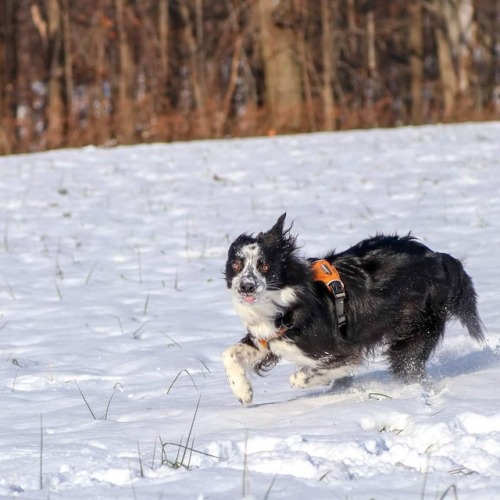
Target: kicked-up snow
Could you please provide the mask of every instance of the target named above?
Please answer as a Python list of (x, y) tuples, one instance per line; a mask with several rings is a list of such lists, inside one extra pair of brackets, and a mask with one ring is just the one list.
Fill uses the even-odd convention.
[[(499, 122), (266, 138), (149, 145), (110, 149), (88, 148), (0, 158), (0, 496), (28, 499), (155, 498), (232, 499), (236, 498), (327, 499), (493, 499), (500, 493), (500, 311), (498, 295), (500, 276), (500, 126)], [(254, 377), (254, 405), (242, 408), (230, 392), (221, 363), (221, 351), (245, 335), (221, 276), (228, 246), (239, 233), (266, 230), (286, 210), (306, 255), (320, 255), (331, 248), (341, 250), (376, 232), (411, 232), (433, 249), (460, 257), (474, 281), (487, 337), (486, 345), (476, 345), (459, 323), (449, 324), (445, 338), (428, 364), (428, 382), (405, 386), (392, 379), (382, 358), (377, 355), (359, 371), (351, 386), (299, 391), (289, 387), (290, 364), (282, 363), (265, 378)]]

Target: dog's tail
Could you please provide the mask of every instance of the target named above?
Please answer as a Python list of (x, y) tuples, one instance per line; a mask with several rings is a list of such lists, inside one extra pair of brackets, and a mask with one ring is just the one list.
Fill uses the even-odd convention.
[(483, 325), (478, 313), (477, 306), (477, 295), (474, 288), (472, 280), (465, 271), (461, 262), (448, 254), (442, 254), (444, 269), (454, 286), (452, 288), (453, 292), (448, 305), (448, 309), (451, 316), (457, 317), (460, 321), (467, 329), (471, 337), (479, 342), (485, 341), (483, 330)]

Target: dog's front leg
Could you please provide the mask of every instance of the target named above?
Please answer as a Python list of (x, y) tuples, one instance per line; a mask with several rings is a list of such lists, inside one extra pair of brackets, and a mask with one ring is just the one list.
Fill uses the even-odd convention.
[(245, 338), (243, 341), (230, 347), (224, 351), (222, 358), (223, 364), (225, 368), (229, 384), (233, 393), (242, 404), (247, 405), (252, 402), (253, 394), (252, 386), (247, 376), (247, 372), (258, 364), (265, 357), (265, 353), (248, 343), (244, 343)]
[(290, 381), (293, 387), (300, 388), (307, 388), (327, 385), (332, 384), (334, 380), (344, 378), (352, 375), (354, 371), (352, 365), (345, 365), (334, 368), (320, 368), (304, 367), (291, 375)]

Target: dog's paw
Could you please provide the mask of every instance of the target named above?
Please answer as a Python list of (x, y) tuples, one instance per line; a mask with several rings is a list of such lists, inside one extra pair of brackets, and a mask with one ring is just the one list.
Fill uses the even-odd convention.
[(314, 376), (307, 370), (302, 369), (290, 375), (290, 382), (293, 387), (298, 388), (306, 388), (310, 386), (311, 378)]
[(225, 351), (222, 357), (229, 384), (232, 391), (241, 404), (248, 405), (252, 402), (253, 396), (253, 392), (251, 384), (245, 374), (245, 369), (240, 360), (248, 347), (240, 344), (238, 345), (232, 346)]
[(232, 377), (228, 374), (228, 381), (232, 391), (241, 404), (245, 406), (251, 404), (253, 397), (253, 391), (252, 387), (250, 383), (246, 377)]
[(352, 377), (352, 367), (348, 365), (332, 368), (324, 368), (304, 367), (291, 375), (290, 380), (293, 387), (300, 388), (307, 388), (323, 386), (327, 386), (333, 383), (334, 380), (341, 379), (348, 377)]

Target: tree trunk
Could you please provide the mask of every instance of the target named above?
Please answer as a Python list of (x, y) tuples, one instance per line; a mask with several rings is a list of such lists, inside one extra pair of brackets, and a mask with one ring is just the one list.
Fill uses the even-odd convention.
[(48, 85), (48, 91), (46, 117), (47, 122), (46, 137), (47, 148), (54, 148), (61, 147), (64, 142), (64, 103), (62, 94), (63, 90), (62, 79), (63, 74), (62, 59), (62, 30), (61, 11), (59, 0), (47, 0), (47, 33), (49, 74)]
[(198, 77), (201, 97), (201, 101), (203, 104), (203, 108), (206, 104), (206, 86), (205, 82), (204, 53), (204, 40), (203, 17), (203, 0), (195, 0), (195, 22), (196, 44), (195, 58), (196, 60), (196, 70)]
[(168, 56), (169, 46), (169, 19), (168, 0), (159, 0), (158, 22), (159, 44), (160, 65), (159, 86), (159, 94), (160, 104), (159, 109), (162, 114), (167, 112), (168, 107), (167, 89), (169, 73), (168, 68), (169, 60)]
[(71, 31), (69, 7), (69, 0), (62, 0), (62, 21), (64, 65), (64, 97), (66, 120), (66, 136), (76, 133), (75, 127), (72, 102), (73, 104), (73, 80), (72, 57), (71, 35)]
[[(493, 108), (494, 116), (496, 119), (500, 118), (500, 82), (495, 81), (497, 75), (500, 74), (500, 51), (494, 51), (494, 47), (500, 47), (500, 30), (496, 29), (494, 33), (491, 48), (491, 52), (493, 56), (493, 60), (490, 73), (492, 86), (491, 93), (491, 99), (493, 102)], [(500, 27), (500, 0), (496, 0), (496, 6), (495, 13), (496, 25)]]
[(238, 67), (241, 56), (242, 40), (242, 36), (237, 36), (234, 46), (233, 56), (231, 66), (231, 71), (228, 85), (223, 97), (221, 107), (215, 128), (216, 133), (216, 137), (223, 137), (225, 124), (231, 108), (231, 104), (237, 84), (238, 76)]
[(9, 154), (15, 151), (15, 145), (14, 124), (16, 107), (15, 102), (15, 97), (13, 91), (16, 78), (17, 67), (16, 50), (16, 29), (15, 0), (6, 0), (0, 3), (0, 154)]
[(117, 109), (115, 114), (116, 124), (117, 138), (120, 143), (129, 143), (133, 142), (134, 136), (134, 67), (128, 44), (125, 28), (124, 19), (124, 6), (125, 0), (115, 0), (116, 20), (118, 39), (119, 62), (118, 83), (118, 96)]
[(457, 71), (458, 89), (459, 93), (463, 95), (468, 91), (471, 84), (471, 75), (472, 63), (471, 52), (475, 45), (476, 35), (476, 26), (474, 20), (474, 10), (472, 0), (455, 0), (456, 4), (453, 13), (454, 22), (452, 23), (454, 27), (450, 34), (452, 35), (452, 45), (457, 49)]
[(297, 0), (293, 7), (301, 9), (297, 12), (301, 21), (297, 23), (297, 29), (294, 31), (295, 35), (301, 70), (303, 92), (303, 96), (309, 131), (313, 132), (317, 131), (314, 111), (313, 94), (309, 68), (314, 68), (308, 45), (306, 42), (307, 28), (308, 9), (306, 0)]
[(7, 90), (8, 86), (7, 67), (7, 43), (5, 33), (7, 32), (10, 21), (10, 16), (6, 16), (7, 4), (0, 4), (0, 155), (11, 153), (7, 130), (8, 132), (8, 117)]
[(367, 80), (366, 97), (368, 109), (368, 126), (378, 126), (378, 119), (374, 107), (374, 103), (377, 97), (377, 84), (378, 76), (377, 71), (376, 48), (375, 16), (374, 9), (373, 0), (367, 0), (366, 33), (367, 31)]
[(443, 94), (444, 110), (444, 120), (450, 119), (454, 113), (460, 95), (465, 96), (468, 92), (471, 79), (471, 50), (475, 43), (475, 25), (473, 21), (473, 9), (472, 0), (434, 0), (433, 5), (437, 20), (436, 37), (438, 48), (438, 57)]
[(358, 37), (357, 32), (358, 28), (356, 23), (355, 0), (347, 0), (347, 15), (348, 37), (348, 44), (351, 57), (356, 57), (358, 53)]
[[(89, 135), (92, 142), (100, 145), (109, 140), (112, 135), (111, 126), (111, 96), (106, 97), (104, 89), (105, 83), (103, 78), (106, 73), (106, 46), (105, 27), (107, 19), (105, 16), (102, 6), (99, 4), (93, 17), (92, 34), (92, 45), (95, 62), (93, 68), (94, 72), (93, 77), (93, 82), (88, 101), (92, 103), (89, 110), (90, 119), (89, 124)], [(108, 78), (112, 78), (112, 74)]]
[(409, 6), (409, 46), (411, 90), (411, 120), (412, 124), (417, 125), (423, 123), (423, 43), (422, 20), (422, 8), (420, 0), (412, 0)]
[(442, 89), (443, 99), (443, 112), (445, 121), (451, 117), (457, 93), (457, 82), (450, 48), (447, 34), (447, 30), (444, 18), (440, 18), (436, 30), (436, 35), (439, 69)]
[(289, 24), (285, 18), (278, 26), (276, 20), (280, 9), (286, 9), (290, 2), (286, 0), (273, 1), (267, 0), (259, 0), (258, 5), (260, 24), (260, 41), (264, 64), (265, 82), (265, 93), (266, 103), (270, 112), (272, 127), (277, 132), (300, 130), (303, 99), (302, 94), (302, 86), (300, 74), (300, 68), (295, 50), (297, 43), (295, 35), (292, 29), (293, 23)]
[(323, 70), (323, 99), (324, 117), (323, 128), (328, 131), (335, 130), (335, 101), (332, 87), (335, 76), (336, 53), (334, 45), (334, 39), (333, 34), (334, 26), (332, 12), (336, 12), (338, 8), (336, 0), (321, 0), (322, 34), (322, 48)]
[[(198, 121), (195, 133), (195, 136), (200, 136), (204, 137), (208, 135), (208, 126), (206, 116), (206, 105), (204, 91), (202, 70), (199, 58), (197, 54), (199, 48), (194, 34), (193, 25), (190, 14), (189, 8), (186, 2), (181, 2), (178, 6), (183, 25), (181, 33), (181, 38), (185, 47), (187, 52), (188, 64), (190, 72), (190, 80), (195, 108), (198, 116)], [(201, 36), (201, 32), (197, 35)]]

